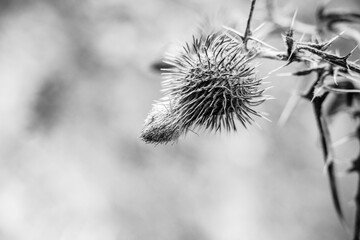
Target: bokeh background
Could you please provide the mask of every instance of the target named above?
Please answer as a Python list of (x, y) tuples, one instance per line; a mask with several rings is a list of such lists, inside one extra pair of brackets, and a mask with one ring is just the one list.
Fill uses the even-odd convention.
[[(301, 103), (284, 127), (278, 127), (276, 123), (293, 89), (307, 79), (281, 78), (274, 74), (269, 78), (274, 88), (268, 92), (277, 98), (262, 105), (261, 110), (268, 112), (273, 122), (258, 121), (260, 126), (232, 133), (215, 134), (206, 132), (190, 133), (175, 144), (153, 146), (145, 144), (138, 138), (145, 118), (154, 100), (160, 98), (161, 75), (150, 67), (175, 43), (188, 41), (207, 17), (217, 25), (235, 24), (238, 29), (243, 29), (250, 1), (181, 0), (82, 0), (1, 0), (0, 8), (0, 239), (13, 240), (78, 240), (188, 240), (329, 239), (343, 239), (347, 236), (336, 217), (331, 201), (327, 179), (324, 173), (316, 126), (310, 104)], [(353, 201), (355, 176), (344, 175), (339, 168), (341, 195), (349, 225), (355, 208)], [(280, 6), (286, 6), (290, 12), (299, 9), (299, 19), (312, 23), (317, 1), (279, 1)], [(340, 116), (332, 123), (333, 139), (339, 139), (350, 131), (352, 123), (346, 116)], [(338, 148), (339, 166), (346, 165), (350, 157), (357, 153), (357, 143), (351, 142)], [(267, 61), (260, 68), (259, 75), (263, 76), (283, 63)], [(335, 7), (359, 9), (357, 2), (343, 0), (332, 3)], [(281, 48), (281, 39), (275, 37), (270, 43)], [(254, 18), (261, 16), (265, 11), (260, 8), (261, 0)], [(353, 49), (351, 43), (340, 48)], [(292, 66), (284, 71), (288, 72), (300, 66)]]

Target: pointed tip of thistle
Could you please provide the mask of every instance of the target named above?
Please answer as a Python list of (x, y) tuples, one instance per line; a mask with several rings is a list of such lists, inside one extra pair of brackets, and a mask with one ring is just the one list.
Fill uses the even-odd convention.
[(174, 119), (170, 110), (166, 103), (158, 102), (153, 105), (153, 107), (148, 116), (145, 120), (144, 126), (139, 137), (141, 139), (146, 143), (157, 144), (166, 144), (170, 142), (173, 142), (178, 139), (180, 135), (180, 131), (179, 127), (175, 124)]

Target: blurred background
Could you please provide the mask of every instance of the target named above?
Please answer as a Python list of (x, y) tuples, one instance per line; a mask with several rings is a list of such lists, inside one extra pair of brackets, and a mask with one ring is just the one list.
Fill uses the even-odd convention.
[[(8, 240), (36, 239), (87, 240), (188, 240), (329, 239), (344, 239), (346, 235), (335, 214), (323, 165), (317, 130), (311, 106), (305, 102), (300, 104), (285, 126), (279, 128), (276, 123), (293, 89), (306, 79), (273, 76), (269, 79), (274, 87), (269, 93), (277, 98), (262, 105), (261, 110), (268, 112), (273, 122), (258, 121), (261, 128), (255, 126), (233, 133), (214, 134), (205, 132), (190, 133), (174, 144), (153, 146), (145, 144), (138, 138), (145, 118), (154, 100), (160, 98), (161, 75), (150, 67), (175, 43), (189, 41), (206, 17), (218, 25), (234, 24), (241, 30), (244, 26), (250, 1), (230, 0), (220, 1), (210, 0), (126, 0), (62, 0), (0, 0), (0, 234), (0, 238)], [(354, 211), (355, 176), (342, 174), (339, 170), (341, 196), (348, 221), (351, 225)], [(280, 7), (286, 3), (290, 12), (298, 8), (299, 19), (310, 23), (314, 21), (315, 1), (279, 1)], [(351, 130), (352, 122), (344, 115), (333, 121), (332, 128), (334, 140), (339, 139)], [(346, 164), (357, 152), (357, 142), (351, 142), (338, 148), (339, 165)], [(283, 63), (269, 61), (263, 64), (258, 74), (262, 76)], [(332, 3), (345, 9), (359, 9), (358, 2), (345, 0)], [(270, 44), (282, 48), (281, 38), (269, 39)], [(259, 0), (254, 21), (264, 13)], [(295, 65), (283, 71), (289, 72), (300, 67)], [(352, 50), (353, 44), (339, 47)]]

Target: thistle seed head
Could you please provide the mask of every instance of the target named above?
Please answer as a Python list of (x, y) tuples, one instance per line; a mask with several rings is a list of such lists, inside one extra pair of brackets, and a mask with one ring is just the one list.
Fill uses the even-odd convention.
[[(262, 80), (255, 78), (254, 67), (249, 61), (256, 56), (256, 52), (245, 50), (242, 44), (225, 35), (219, 34), (212, 34), (204, 38), (194, 39), (192, 45), (187, 44), (180, 54), (166, 56), (165, 62), (173, 66), (172, 68), (163, 69), (164, 73), (163, 90), (168, 100), (162, 102), (169, 105), (166, 113), (155, 113), (156, 109), (154, 107), (148, 118), (155, 119), (162, 117), (156, 121), (146, 121), (142, 137), (146, 142), (168, 142), (173, 140), (194, 127), (218, 131), (223, 129), (236, 131), (236, 119), (240, 121), (244, 127), (253, 122), (253, 116), (263, 116), (252, 108), (267, 100), (263, 95), (263, 90), (259, 88)], [(162, 128), (161, 136), (154, 133), (149, 134), (148, 130)], [(149, 136), (154, 138), (149, 141)], [(167, 130), (171, 132), (165, 134)]]

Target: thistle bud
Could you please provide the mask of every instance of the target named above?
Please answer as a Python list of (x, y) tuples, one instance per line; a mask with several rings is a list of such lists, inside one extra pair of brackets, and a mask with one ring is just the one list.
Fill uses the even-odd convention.
[[(255, 78), (254, 67), (250, 62), (257, 54), (253, 51), (247, 51), (242, 44), (225, 35), (211, 34), (205, 38), (193, 39), (192, 45), (187, 44), (181, 53), (173, 55), (167, 55), (165, 62), (174, 67), (163, 69), (163, 89), (167, 100), (156, 103), (145, 123), (144, 129), (141, 136), (146, 142), (165, 143), (175, 140), (182, 134), (193, 128), (200, 128), (218, 131), (223, 129), (236, 131), (236, 119), (240, 121), (244, 127), (253, 122), (253, 116), (263, 116), (257, 111), (252, 108), (267, 100), (259, 86), (263, 80)], [(160, 104), (165, 104), (167, 108), (160, 108)]]
[(147, 143), (153, 143), (155, 144), (172, 142), (179, 138), (180, 134), (180, 127), (174, 120), (174, 114), (175, 114), (171, 108), (171, 104), (166, 101), (161, 102), (156, 102), (153, 106), (150, 112), (145, 121), (145, 125), (141, 135), (141, 138)]

